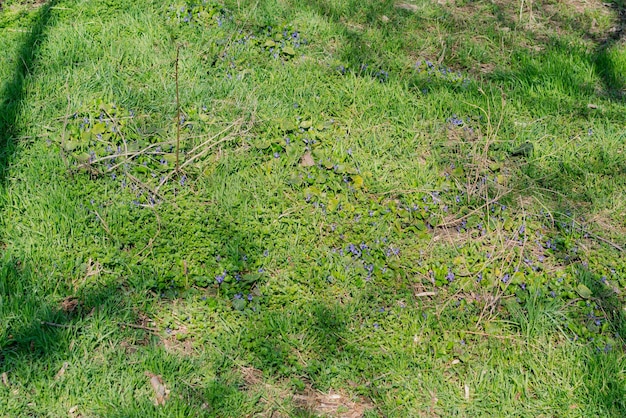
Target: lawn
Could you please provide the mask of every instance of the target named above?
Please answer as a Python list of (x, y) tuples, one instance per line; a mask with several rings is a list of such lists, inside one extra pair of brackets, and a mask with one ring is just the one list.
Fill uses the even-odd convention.
[(0, 415), (65, 417), (198, 416), (235, 417), (410, 417), (433, 416), (626, 417), (626, 314), (623, 304), (626, 278), (626, 10), (623, 1), (540, 0), (536, 1), (241, 0), (170, 2), (147, 0), (63, 0), (29, 1), (5, 0), (0, 9), (0, 131)]

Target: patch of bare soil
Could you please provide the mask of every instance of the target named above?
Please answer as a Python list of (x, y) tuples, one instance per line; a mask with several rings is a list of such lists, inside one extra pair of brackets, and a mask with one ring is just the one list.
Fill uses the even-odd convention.
[(320, 415), (335, 418), (359, 418), (363, 417), (366, 411), (373, 408), (373, 404), (366, 399), (351, 397), (342, 392), (329, 391), (328, 393), (323, 393), (316, 391), (309, 387), (303, 393), (294, 396), (294, 402), (297, 406)]

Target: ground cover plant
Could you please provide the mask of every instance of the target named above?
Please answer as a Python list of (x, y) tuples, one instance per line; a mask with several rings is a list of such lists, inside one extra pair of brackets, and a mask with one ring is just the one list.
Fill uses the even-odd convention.
[(51, 0), (47, 2), (4, 1), (0, 11), (0, 159), (0, 325), (0, 411), (7, 416), (551, 416), (622, 416), (626, 413), (623, 292), (626, 286), (626, 78), (625, 14), (623, 2), (375, 1), (109, 1)]

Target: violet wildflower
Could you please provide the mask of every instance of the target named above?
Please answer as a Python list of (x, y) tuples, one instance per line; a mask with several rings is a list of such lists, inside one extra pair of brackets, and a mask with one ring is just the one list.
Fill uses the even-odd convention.
[(222, 283), (226, 277), (227, 273), (225, 270), (223, 273), (219, 275), (215, 278), (218, 285)]

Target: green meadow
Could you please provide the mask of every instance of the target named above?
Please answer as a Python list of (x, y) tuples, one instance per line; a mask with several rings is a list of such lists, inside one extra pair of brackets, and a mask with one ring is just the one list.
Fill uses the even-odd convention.
[(124, 0), (3, 1), (0, 10), (0, 417), (451, 417), (626, 417), (626, 344), (626, 6), (622, 0), (548, 0), (507, 2), (499, 0), (192, 0), (186, 1)]

